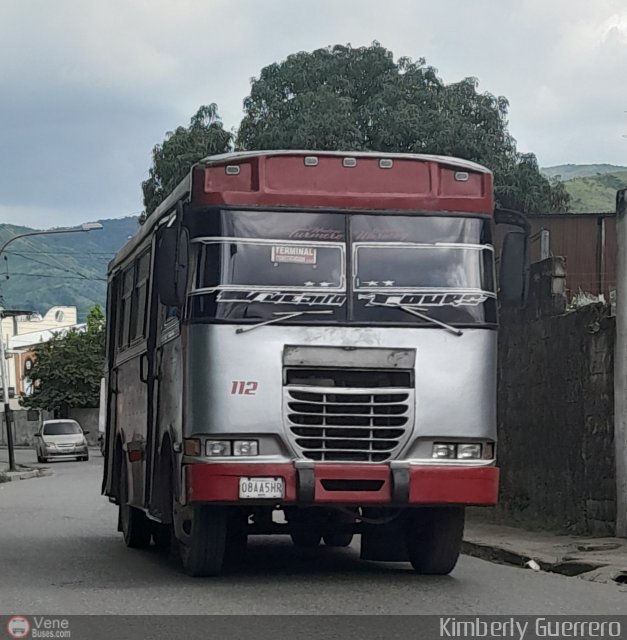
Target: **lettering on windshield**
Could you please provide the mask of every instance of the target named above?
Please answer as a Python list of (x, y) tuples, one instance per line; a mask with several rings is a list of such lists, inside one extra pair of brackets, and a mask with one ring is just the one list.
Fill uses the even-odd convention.
[(326, 305), (331, 306), (343, 306), (346, 301), (346, 294), (302, 292), (270, 291), (227, 291), (223, 290), (218, 293), (217, 302), (244, 303), (248, 304), (255, 303), (303, 305), (306, 306)]
[(369, 307), (376, 306), (395, 306), (418, 307), (437, 307), (450, 306), (454, 307), (467, 306), (477, 306), (483, 303), (488, 299), (488, 295), (481, 293), (461, 293), (439, 292), (430, 292), (428, 293), (387, 294), (379, 293), (366, 293), (358, 295), (358, 300), (368, 300), (365, 306)]
[(306, 240), (331, 241), (344, 241), (344, 236), (343, 232), (338, 230), (320, 227), (316, 227), (312, 228), (304, 228), (292, 230), (287, 237), (291, 239)]

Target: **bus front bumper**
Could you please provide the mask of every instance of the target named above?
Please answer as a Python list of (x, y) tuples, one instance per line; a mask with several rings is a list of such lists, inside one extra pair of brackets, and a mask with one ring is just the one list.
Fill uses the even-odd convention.
[[(483, 466), (415, 464), (397, 461), (386, 464), (362, 464), (316, 463), (308, 461), (298, 461), (294, 463), (196, 463), (184, 465), (185, 503), (256, 504), (291, 504), (306, 506), (330, 504), (355, 505), (467, 505), (485, 506), (497, 504), (499, 469), (493, 466)], [(240, 498), (240, 478), (282, 478), (284, 490), (282, 498), (260, 500)]]

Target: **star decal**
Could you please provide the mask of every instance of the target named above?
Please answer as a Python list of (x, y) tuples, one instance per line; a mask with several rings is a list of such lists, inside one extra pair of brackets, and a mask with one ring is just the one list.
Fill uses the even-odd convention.
[(320, 282), (320, 286), (323, 287), (328, 287), (332, 285), (332, 283), (328, 282)]
[(315, 285), (315, 282), (311, 281), (307, 281), (303, 284), (305, 284), (305, 286), (311, 286)]
[(378, 286), (378, 281), (371, 281), (367, 282), (368, 287), (369, 286)]
[(395, 282), (395, 281), (390, 280), (387, 280), (383, 281), (383, 283), (385, 286), (393, 286)]

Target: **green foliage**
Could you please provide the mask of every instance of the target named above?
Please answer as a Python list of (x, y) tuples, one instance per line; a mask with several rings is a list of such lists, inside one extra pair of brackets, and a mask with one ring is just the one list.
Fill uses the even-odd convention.
[(534, 155), (517, 153), (515, 141), (507, 129), (508, 102), (505, 98), (478, 92), (476, 78), (467, 78), (457, 83), (445, 85), (433, 67), (427, 66), (424, 59), (401, 58), (395, 63), (392, 52), (376, 43), (369, 47), (338, 46), (290, 55), (285, 61), (263, 68), (258, 79), (253, 79), (250, 94), (244, 101), (246, 114), (239, 129), (237, 149), (371, 150), (451, 155), (479, 162), (494, 171), (497, 200), (500, 205), (529, 212), (564, 210), (568, 203), (568, 194), (542, 176)]
[(173, 132), (168, 132), (163, 143), (155, 146), (152, 152), (153, 160), (148, 179), (142, 183), (145, 211), (149, 216), (188, 173), (192, 165), (206, 156), (227, 152), (231, 147), (232, 135), (224, 129), (218, 114), (216, 104), (207, 105), (203, 105), (191, 119), (189, 127), (179, 127)]
[(69, 408), (97, 407), (99, 402), (100, 380), (103, 374), (105, 346), (105, 321), (103, 312), (99, 306), (95, 306), (88, 315), (86, 328), (83, 332), (73, 329), (64, 334), (57, 334), (48, 342), (39, 344), (33, 348), (34, 362), (30, 375), (33, 386), (33, 394), (29, 396), (22, 396), (20, 401), (23, 406), (51, 411), (57, 409), (65, 416)]
[(568, 180), (563, 183), (565, 190), (569, 193), (571, 200), (571, 211), (581, 213), (590, 212), (594, 213), (616, 211), (616, 191), (627, 187), (627, 170), (610, 173), (603, 173), (590, 177), (582, 177)]

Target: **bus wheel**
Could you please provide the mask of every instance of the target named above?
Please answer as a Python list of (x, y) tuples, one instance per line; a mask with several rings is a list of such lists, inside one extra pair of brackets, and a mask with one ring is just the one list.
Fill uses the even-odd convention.
[(306, 548), (313, 548), (317, 547), (320, 543), (321, 539), (321, 535), (317, 533), (313, 532), (291, 532), (291, 537), (293, 544), (299, 547)]
[(351, 543), (353, 539), (353, 533), (333, 533), (324, 535), (323, 538), (325, 545), (331, 547), (348, 547)]
[(443, 575), (449, 574), (455, 566), (460, 553), (463, 536), (465, 512), (463, 507), (431, 507), (410, 509), (405, 526), (405, 539), (409, 558), (413, 568), (419, 574)]
[(228, 521), (228, 515), (225, 508), (196, 505), (193, 509), (191, 525), (191, 531), (184, 541), (179, 540), (179, 554), (184, 570), (188, 575), (196, 577), (209, 576), (215, 576), (221, 573), (225, 558)]
[(120, 491), (119, 520), (125, 543), (129, 548), (145, 548), (149, 546), (151, 537), (151, 523), (144, 512), (128, 504), (128, 479), (126, 470), (124, 470), (121, 477)]

